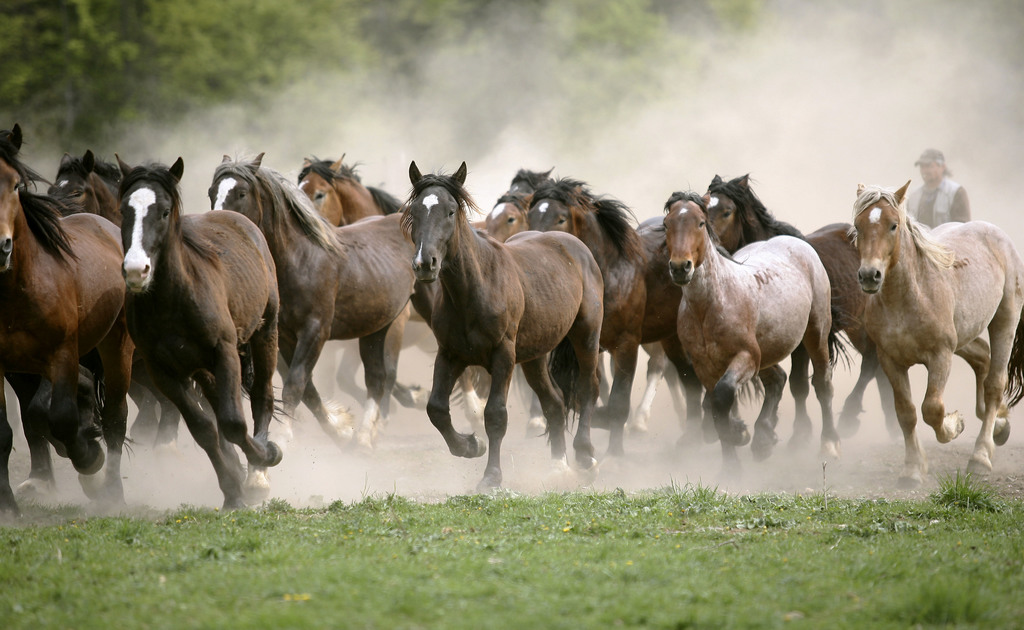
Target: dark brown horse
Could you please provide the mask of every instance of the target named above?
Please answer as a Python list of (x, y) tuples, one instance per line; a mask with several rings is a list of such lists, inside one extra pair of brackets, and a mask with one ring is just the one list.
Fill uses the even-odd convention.
[(234, 162), (228, 159), (216, 168), (209, 192), (212, 209), (237, 211), (256, 223), (265, 235), (276, 264), (282, 302), (279, 326), (281, 351), (287, 365), (283, 394), (285, 413), (292, 414), (301, 399), (332, 438), (343, 444), (351, 438), (351, 427), (339, 427), (335, 418), (326, 410), (310, 378), (326, 342), (331, 339), (358, 339), (365, 375), (367, 400), (356, 438), (361, 446), (371, 449), (381, 423), (387, 419), (410, 298), (415, 280), (409, 262), (413, 250), (401, 232), (399, 215), (395, 214), (336, 228), (329, 226), (299, 189), (274, 170), (261, 166), (262, 154), (254, 160)]
[(631, 222), (632, 212), (621, 201), (594, 195), (583, 182), (568, 177), (542, 183), (533, 193), (529, 215), (530, 230), (568, 232), (581, 240), (588, 246), (602, 271), (604, 282), (604, 318), (601, 331), (601, 347), (609, 352), (613, 361), (612, 386), (607, 405), (595, 415), (610, 429), (609, 452), (614, 455), (623, 454), (623, 430), (630, 411), (630, 396), (643, 330), (645, 305), (647, 298), (645, 279), (646, 262), (641, 241)]
[(500, 242), (504, 242), (513, 235), (529, 229), (528, 221), (529, 195), (509, 192), (500, 196), (495, 205), (485, 219), (484, 227), (488, 234)]
[[(603, 292), (601, 272), (587, 247), (572, 235), (523, 233), (503, 244), (471, 228), (466, 213), (477, 208), (464, 187), (467, 171), (464, 162), (454, 175), (422, 175), (413, 161), (409, 173), (413, 189), (402, 213), (403, 227), (412, 240), (415, 252), (412, 262), (418, 282), (441, 282), (432, 309), (431, 325), (440, 348), (434, 362), (433, 384), (427, 410), (430, 420), (441, 433), (453, 456), (480, 457), (488, 449), (475, 434), (459, 434), (452, 426), (449, 400), (456, 380), (470, 364), (485, 367), (491, 375), (491, 386), (483, 415), (490, 451), (479, 489), (486, 490), (501, 485), (500, 448), (507, 426), (507, 393), (515, 364), (521, 364), (528, 383), (540, 398), (545, 411), (552, 456), (564, 463), (566, 405), (577, 406), (580, 416), (573, 444), (577, 463), (587, 469), (595, 466), (589, 426), (597, 394), (597, 368)], [(548, 358), (553, 353), (575, 378), (549, 368)], [(552, 376), (562, 387), (565, 399), (552, 383)]]
[[(120, 228), (122, 221), (118, 194), (121, 178), (121, 172), (117, 165), (97, 158), (90, 149), (79, 158), (65, 153), (60, 162), (54, 182), (48, 190), (48, 194), (71, 201), (66, 207), (104, 217)], [(131, 435), (134, 440), (147, 442), (159, 447), (172, 446), (176, 441), (180, 416), (174, 405), (159, 392), (149, 379), (148, 374), (141, 364), (141, 358), (136, 355), (136, 365), (132, 372), (132, 383), (129, 389), (129, 395), (138, 407), (139, 412), (131, 426)], [(157, 417), (157, 406), (161, 412)]]
[[(277, 358), (279, 297), (274, 262), (260, 229), (240, 214), (226, 211), (184, 216), (178, 187), (184, 167), (180, 158), (169, 168), (159, 165), (131, 167), (119, 160), (123, 176), (119, 194), (123, 219), (121, 234), (125, 253), (122, 268), (128, 291), (126, 298), (128, 326), (153, 382), (180, 410), (193, 437), (211, 459), (227, 508), (242, 507), (244, 473), (232, 444), (239, 445), (250, 464), (249, 489), (266, 491), (264, 467), (278, 465), (283, 454), (278, 446), (266, 438), (274, 410), (272, 380)], [(254, 425), (252, 437), (248, 435), (242, 404), (243, 387), (249, 394)], [(192, 391), (193, 378), (213, 407), (214, 419), (200, 407)], [(251, 384), (243, 381), (243, 360), (251, 369)]]
[(400, 208), (400, 201), (389, 193), (379, 188), (365, 186), (353, 166), (343, 164), (344, 155), (335, 162), (313, 158), (306, 158), (298, 178), (299, 187), (313, 202), (317, 209), (331, 225), (338, 226), (349, 225), (369, 216), (376, 216), (396, 213)]
[[(853, 435), (858, 427), (864, 391), (872, 379), (876, 379), (889, 431), (898, 431), (892, 397), (892, 389), (880, 367), (875, 344), (870, 340), (863, 326), (863, 316), (866, 300), (856, 281), (856, 273), (859, 266), (859, 255), (849, 236), (850, 224), (840, 223), (827, 225), (804, 237), (793, 225), (775, 219), (750, 187), (749, 174), (726, 181), (716, 175), (709, 187), (706, 197), (709, 218), (722, 246), (731, 253), (750, 243), (765, 240), (782, 234), (803, 238), (815, 249), (828, 273), (832, 292), (834, 326), (845, 333), (862, 357), (858, 381), (845, 402), (839, 418), (839, 431), (845, 435)], [(808, 394), (808, 360), (802, 346), (793, 356), (790, 380), (790, 388), (796, 402), (795, 440), (804, 440), (810, 435), (811, 427), (806, 405)]]
[[(104, 453), (98, 442), (99, 432), (94, 425), (81, 423), (77, 400), (80, 357), (96, 348), (104, 372), (105, 396), (102, 412), (102, 433), (108, 447), (106, 478), (101, 498), (123, 503), (120, 461), (127, 416), (126, 394), (131, 372), (132, 344), (125, 325), (124, 286), (118, 272), (121, 256), (116, 226), (97, 216), (80, 213), (63, 219), (59, 201), (29, 190), (40, 177), (20, 161), (18, 155), (22, 142), (21, 128), (16, 124), (12, 130), (0, 131), (0, 335), (0, 376), (18, 372), (42, 377), (35, 392), (16, 385), (19, 398), (31, 399), (22, 418), (27, 430), (50, 436), (58, 452), (67, 455), (81, 475), (94, 475), (104, 466)], [(0, 510), (18, 511), (9, 482), (8, 464), (13, 438), (6, 414), (6, 402), (0, 393)]]

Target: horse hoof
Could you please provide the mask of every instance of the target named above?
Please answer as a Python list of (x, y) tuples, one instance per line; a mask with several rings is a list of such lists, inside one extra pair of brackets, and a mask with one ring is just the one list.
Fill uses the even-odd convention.
[(994, 442), (997, 446), (1001, 446), (1006, 443), (1010, 435), (1010, 425), (1006, 417), (997, 415), (994, 428), (993, 437)]
[(41, 503), (53, 498), (56, 493), (56, 485), (53, 479), (46, 480), (38, 478), (34, 478), (30, 477), (16, 487), (15, 494), (23, 500), (36, 503)]
[(268, 472), (263, 468), (259, 468), (250, 466), (243, 489), (246, 500), (250, 503), (259, 503), (267, 499), (270, 494), (270, 485)]
[(741, 421), (734, 421), (730, 422), (728, 427), (720, 437), (723, 442), (729, 445), (737, 447), (745, 446), (751, 442), (751, 435), (745, 424)]
[(719, 436), (715, 427), (714, 422), (710, 417), (706, 417), (702, 422), (702, 429), (703, 441), (709, 444), (714, 443), (719, 441)]
[(77, 462), (72, 461), (74, 467), (77, 472), (83, 475), (94, 475), (102, 469), (105, 463), (105, 454), (102, 448), (96, 442), (92, 442), (88, 445), (91, 452), (94, 448), (96, 453), (91, 462), (80, 466)]
[(843, 438), (850, 438), (856, 435), (859, 430), (861, 423), (860, 419), (856, 415), (851, 416), (841, 415), (837, 425), (838, 434)]
[(590, 454), (585, 452), (576, 452), (575, 457), (576, 465), (579, 470), (589, 470), (593, 468), (597, 465), (597, 459)]
[(751, 444), (751, 451), (755, 461), (765, 461), (773, 452), (778, 440), (777, 434), (773, 431), (756, 431)]
[(959, 411), (955, 411), (945, 416), (941, 424), (936, 431), (936, 437), (939, 443), (948, 443), (960, 435), (964, 429), (964, 417)]
[(822, 459), (826, 461), (839, 461), (841, 458), (841, 454), (840, 443), (836, 440), (823, 440), (820, 447), (819, 456)]
[(484, 494), (488, 493), (501, 486), (501, 479), (500, 474), (498, 475), (485, 474), (481, 481), (477, 484), (476, 491), (477, 493)]
[(174, 441), (164, 443), (155, 445), (153, 451), (155, 456), (159, 459), (172, 462), (179, 462), (184, 461), (184, 457)]
[(528, 433), (536, 432), (542, 434), (546, 431), (547, 427), (546, 419), (542, 416), (535, 416), (530, 418), (527, 424), (527, 429)]
[(975, 454), (968, 463), (967, 472), (968, 473), (976, 477), (984, 477), (989, 475), (992, 470), (992, 465), (988, 457)]
[(102, 475), (95, 474), (87, 475), (79, 473), (78, 477), (79, 483), (86, 497), (93, 501), (96, 501), (102, 498), (103, 494), (105, 480)]
[(265, 465), (268, 467), (274, 467), (281, 463), (283, 456), (283, 451), (275, 442), (267, 440), (266, 444), (267, 456)]
[(898, 489), (905, 490), (913, 490), (919, 488), (922, 484), (922, 478), (917, 474), (912, 475), (901, 475), (898, 479), (896, 485)]
[[(481, 440), (473, 433), (470, 437), (471, 442), (470, 444), (469, 457), (472, 458), (482, 457), (487, 451), (487, 446), (485, 442)], [(500, 485), (500, 482), (496, 485)]]
[(628, 434), (647, 434), (649, 430), (645, 419), (639, 418), (632, 422), (626, 424), (626, 430)]

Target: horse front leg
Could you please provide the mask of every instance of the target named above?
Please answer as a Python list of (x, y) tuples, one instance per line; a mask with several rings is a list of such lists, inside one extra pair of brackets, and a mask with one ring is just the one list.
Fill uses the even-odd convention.
[(507, 394), (515, 366), (514, 347), (504, 352), (496, 351), (490, 366), (491, 383), (487, 400), (484, 410), (484, 425), (488, 440), (489, 449), (488, 458), (483, 477), (476, 488), (480, 492), (485, 492), (500, 486), (502, 481), (501, 458), (501, 445), (507, 430)]
[(945, 352), (929, 361), (926, 365), (928, 375), (925, 396), (921, 408), (922, 418), (926, 424), (933, 428), (938, 443), (948, 443), (960, 435), (964, 428), (964, 417), (958, 410), (947, 414), (942, 398), (951, 368), (952, 353)]
[[(807, 401), (810, 389), (809, 382), (809, 369), (810, 357), (805, 346), (801, 344), (791, 353), (791, 372), (789, 378), (790, 391), (794, 401), (794, 422), (793, 433), (788, 444), (793, 447), (805, 444), (809, 441), (812, 431), (812, 424), (807, 408)], [(768, 384), (764, 383), (766, 390), (766, 398)]]
[(56, 487), (49, 442), (52, 437), (46, 421), (50, 400), (50, 384), (44, 381), (37, 375), (7, 373), (6, 377), (17, 397), (21, 412), (23, 432), (29, 447), (30, 461), (29, 478), (17, 486), (17, 494), (30, 500), (41, 501), (51, 497), (56, 491)]
[(917, 414), (913, 401), (907, 366), (901, 366), (897, 364), (880, 350), (879, 356), (882, 367), (893, 389), (894, 404), (900, 427), (903, 433), (905, 448), (905, 458), (903, 471), (897, 481), (897, 486), (902, 489), (912, 489), (920, 486), (928, 469), (926, 456), (920, 445), (916, 432)]
[(710, 443), (718, 440), (709, 406), (705, 411), (705, 395), (704, 388), (682, 346), (678, 336), (674, 335), (661, 341), (661, 345), (667, 357), (675, 368), (682, 387), (686, 409), (685, 415), (679, 414), (677, 420), (683, 433), (677, 441), (677, 447), (695, 448), (704, 442)]
[(642, 345), (649, 357), (647, 365), (646, 382), (645, 389), (640, 402), (627, 422), (626, 427), (628, 432), (644, 433), (648, 432), (647, 424), (650, 417), (651, 411), (658, 387), (665, 375), (668, 362), (667, 356), (660, 344), (656, 343)]
[[(401, 345), (401, 331), (405, 321), (399, 321), (397, 331), (392, 331), (395, 322), (359, 340), (360, 357), (364, 367), (365, 386), (367, 394), (366, 402), (361, 420), (356, 431), (356, 440), (360, 447), (366, 450), (372, 450), (381, 426), (386, 418), (391, 389), (394, 385), (397, 363), (397, 351)], [(388, 336), (397, 333), (398, 343), (393, 338), (389, 341)]]
[[(222, 342), (216, 350), (216, 361), (212, 379), (196, 378), (212, 405), (218, 430), (227, 440), (240, 447), (250, 464), (259, 467), (270, 467), (278, 465), (282, 458), (282, 451), (276, 444), (265, 437), (268, 421), (266, 408), (269, 385), (269, 378), (263, 375), (264, 382), (254, 381), (252, 395), (254, 404), (258, 401), (262, 408), (257, 412), (263, 417), (254, 419), (254, 433), (259, 432), (259, 437), (249, 436), (242, 404), (241, 362), (237, 348), (229, 342)], [(272, 414), (273, 401), (271, 388), (269, 403)], [(263, 425), (256, 427), (256, 421)], [(253, 361), (255, 370), (257, 361)]]
[(66, 349), (55, 357), (48, 374), (43, 378), (52, 384), (52, 390), (47, 418), (39, 422), (48, 422), (52, 434), (66, 449), (74, 467), (81, 475), (94, 475), (102, 469), (106, 458), (103, 450), (99, 443), (101, 431), (92, 418), (84, 419), (80, 417), (77, 401), (79, 378), (79, 368), (76, 341), (72, 351)]
[(768, 458), (773, 451), (778, 439), (775, 429), (778, 421), (778, 408), (787, 378), (785, 371), (778, 364), (759, 371), (759, 375), (764, 388), (764, 400), (758, 417), (755, 423), (755, 431), (751, 445), (751, 450), (755, 461), (762, 461)]
[(852, 437), (857, 433), (860, 427), (859, 415), (863, 412), (863, 399), (867, 386), (879, 371), (879, 362), (875, 345), (871, 342), (862, 355), (857, 381), (845, 401), (839, 417), (838, 432), (843, 437)]
[[(1010, 429), (1006, 416), (1008, 412), (1004, 397), (1009, 378), (1008, 370), (1019, 320), (1019, 309), (1013, 309), (1007, 318), (1006, 309), (1000, 309), (989, 325), (989, 343), (975, 344), (984, 340), (978, 338), (956, 353), (965, 358), (975, 371), (979, 381), (977, 406), (982, 423), (967, 469), (971, 474), (986, 475), (992, 471), (992, 459), (996, 445), (1004, 444), (1009, 436)], [(971, 356), (963, 354), (970, 347)]]
[(460, 434), (453, 427), (450, 410), (450, 398), (456, 382), (458, 378), (466, 368), (465, 364), (448, 357), (443, 351), (439, 351), (435, 358), (431, 392), (427, 405), (427, 415), (433, 425), (441, 434), (452, 455), (460, 457), (473, 458), (482, 456), (486, 451), (486, 445), (474, 434)]
[(630, 397), (638, 358), (639, 344), (637, 339), (621, 339), (618, 347), (612, 354), (613, 376), (612, 385), (607, 404), (601, 411), (607, 420), (610, 433), (609, 438), (608, 453), (617, 456), (624, 455), (624, 432), (625, 424), (630, 412)]
[(732, 412), (736, 402), (738, 388), (751, 379), (757, 371), (758, 361), (748, 352), (740, 352), (732, 360), (723, 375), (716, 383), (709, 394), (711, 412), (722, 448), (723, 460), (723, 474), (732, 477), (739, 476), (739, 460), (735, 448), (743, 446), (750, 442), (751, 436), (745, 424), (741, 420), (732, 418)]
[(281, 353), (285, 360), (287, 368), (283, 373), (285, 382), (282, 393), (282, 402), (286, 416), (293, 419), (300, 399), (311, 412), (326, 435), (340, 448), (346, 447), (351, 441), (354, 430), (351, 414), (342, 405), (334, 403), (325, 404), (313, 382), (312, 373), (322, 353), (329, 331), (324, 329), (319, 319), (311, 318), (294, 336), (282, 335), (279, 341)]
[(105, 504), (124, 505), (124, 494), (121, 473), (121, 459), (127, 428), (128, 403), (127, 396), (130, 389), (134, 347), (122, 318), (114, 326), (97, 348), (103, 366), (104, 396), (101, 414), (101, 424), (107, 449), (107, 459), (103, 487), (96, 487), (94, 479), (80, 476), (79, 481), (89, 497), (100, 498)]
[(10, 484), (9, 467), (10, 455), (13, 449), (13, 432), (8, 420), (6, 401), (6, 393), (3, 386), (4, 375), (0, 371), (0, 513), (8, 513), (16, 516), (21, 515)]

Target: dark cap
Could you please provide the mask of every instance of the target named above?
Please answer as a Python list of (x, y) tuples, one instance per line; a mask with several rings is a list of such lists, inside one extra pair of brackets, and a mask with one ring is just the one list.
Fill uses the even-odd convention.
[(915, 163), (915, 166), (919, 166), (923, 164), (932, 163), (945, 164), (944, 154), (940, 151), (935, 149), (926, 149)]

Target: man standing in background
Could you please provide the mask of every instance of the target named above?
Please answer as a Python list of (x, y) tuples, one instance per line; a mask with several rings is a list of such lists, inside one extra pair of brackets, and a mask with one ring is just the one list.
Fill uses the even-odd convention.
[(935, 149), (926, 149), (915, 164), (920, 167), (920, 171), (924, 184), (910, 194), (907, 210), (910, 216), (931, 227), (948, 222), (966, 222), (971, 220), (970, 205), (965, 189), (959, 184), (950, 179), (951, 174), (946, 166), (943, 153)]

